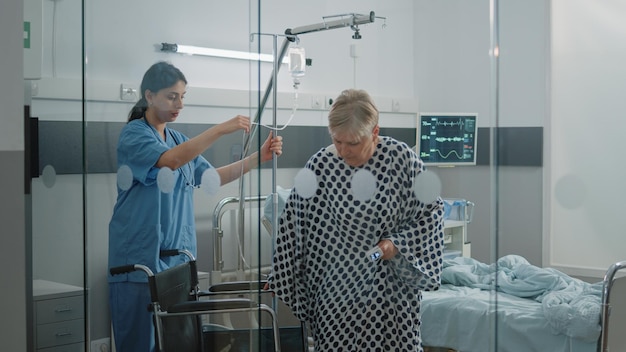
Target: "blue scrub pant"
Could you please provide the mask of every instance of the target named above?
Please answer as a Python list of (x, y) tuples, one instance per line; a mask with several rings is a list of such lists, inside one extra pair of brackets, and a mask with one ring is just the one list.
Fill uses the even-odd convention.
[(109, 283), (110, 293), (109, 300), (110, 298), (111, 319), (113, 328), (113, 335), (117, 352), (151, 352), (155, 351), (155, 335), (152, 314), (148, 309), (151, 300), (150, 298), (149, 287), (147, 283), (126, 282), (116, 282), (114, 283)]

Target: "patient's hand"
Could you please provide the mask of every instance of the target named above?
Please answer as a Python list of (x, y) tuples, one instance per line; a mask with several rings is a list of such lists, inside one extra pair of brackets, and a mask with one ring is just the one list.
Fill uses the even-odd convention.
[(386, 260), (388, 260), (392, 258), (398, 253), (398, 250), (390, 239), (383, 239), (377, 244), (381, 249), (383, 253), (381, 259)]
[[(270, 290), (269, 283), (270, 282), (266, 282), (263, 288), (263, 290), (267, 291)], [(276, 296), (275, 295), (275, 293), (273, 292), (271, 292), (272, 297)]]

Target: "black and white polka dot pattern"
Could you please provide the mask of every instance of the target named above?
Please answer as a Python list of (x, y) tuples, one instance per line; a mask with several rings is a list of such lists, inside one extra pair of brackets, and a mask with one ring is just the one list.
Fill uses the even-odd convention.
[[(300, 196), (295, 188), (290, 195), (280, 219), (273, 262), (273, 277), (269, 286), (293, 311), (298, 318), (309, 323), (316, 351), (423, 351), (419, 331), (421, 290), (433, 290), (439, 287), (443, 248), (443, 203), (440, 198), (428, 205), (417, 200), (413, 187), (416, 177), (423, 169), (422, 162), (406, 144), (388, 137), (381, 137), (373, 157), (362, 168), (352, 168), (328, 150), (322, 149), (308, 161), (306, 167), (315, 173), (318, 185), (314, 195), (306, 198)], [(374, 177), (377, 186), (370, 198), (355, 197), (350, 180), (358, 170), (368, 170)], [(364, 254), (384, 238), (391, 239), (400, 252), (390, 260), (373, 262)]]

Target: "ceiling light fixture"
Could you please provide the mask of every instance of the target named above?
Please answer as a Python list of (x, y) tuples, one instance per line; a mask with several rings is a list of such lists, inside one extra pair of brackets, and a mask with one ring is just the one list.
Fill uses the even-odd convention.
[[(192, 55), (198, 55), (216, 57), (236, 59), (254, 61), (273, 62), (273, 55), (269, 54), (264, 54), (249, 52), (238, 51), (219, 49), (177, 44), (173, 43), (161, 43), (161, 51), (168, 52)], [(287, 63), (289, 58), (285, 58), (282, 63)]]

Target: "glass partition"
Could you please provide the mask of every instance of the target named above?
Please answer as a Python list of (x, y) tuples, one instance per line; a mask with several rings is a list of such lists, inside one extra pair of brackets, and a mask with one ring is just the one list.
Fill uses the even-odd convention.
[[(209, 174), (172, 173), (199, 187), (192, 189), (200, 290), (224, 282), (240, 281), (261, 282), (271, 273), (278, 217), (290, 192), (299, 185), (303, 192), (313, 183), (303, 171), (310, 157), (333, 143), (327, 126), (330, 107), (344, 88), (366, 89), (379, 111), (380, 136), (392, 138), (412, 148), (418, 146), (419, 113), (471, 113), (477, 116), (476, 165), (453, 168), (427, 167), (412, 191), (432, 201), (439, 195), (455, 207), (456, 217), (447, 220), (444, 233), (447, 259), (457, 255), (490, 263), (496, 259), (495, 225), (498, 211), (496, 146), (498, 73), (493, 51), (498, 28), (492, 22), (493, 10), (486, 2), (479, 6), (454, 2), (438, 3), (406, 1), (392, 3), (344, 1), (293, 5), (287, 2), (191, 2), (173, 11), (170, 5), (153, 1), (46, 2), (43, 6), (44, 29), (42, 78), (33, 82), (33, 115), (39, 118), (40, 176), (33, 181), (33, 278), (77, 289), (82, 313), (76, 320), (83, 330), (75, 344), (94, 351), (113, 347), (109, 301), (109, 227), (119, 195), (128, 189), (132, 169), (118, 159), (118, 142), (133, 107), (146, 93), (141, 87), (143, 76), (152, 64), (163, 60), (180, 69), (186, 78), (184, 107), (168, 126), (191, 138), (240, 114), (251, 117), (253, 134), (226, 133), (201, 154), (216, 168), (244, 159), (258, 165), (258, 151), (270, 133), (283, 137), (283, 154), (219, 188)], [(261, 317), (261, 329), (255, 329), (247, 313), (213, 318), (207, 321), (247, 332), (240, 341), (258, 349), (267, 341), (267, 318)], [(301, 322), (281, 300), (263, 295), (255, 285), (247, 297), (259, 299), (277, 312), (281, 333), (302, 335)], [(270, 60), (248, 60), (219, 56), (207, 49), (228, 50), (230, 54), (252, 53)], [(157, 175), (160, 197), (171, 193), (171, 173)], [(355, 193), (356, 200), (366, 203), (368, 187)], [(152, 209), (153, 203), (137, 203), (135, 209)], [(484, 332), (488, 342), (496, 344), (491, 329)], [(186, 49), (197, 50), (193, 55), (182, 53)], [(442, 343), (429, 347), (450, 347)], [(352, 210), (339, 204), (336, 209)], [(134, 222), (134, 227), (150, 226)]]
[[(296, 4), (285, 1), (234, 1), (218, 3), (194, 0), (174, 8), (163, 1), (52, 1), (42, 3), (42, 72), (30, 81), (32, 93), (31, 115), (37, 119), (39, 152), (38, 175), (32, 182), (33, 304), (60, 299), (70, 310), (78, 331), (50, 341), (33, 341), (34, 349), (73, 344), (95, 352), (113, 346), (109, 305), (109, 225), (130, 168), (118, 160), (118, 142), (131, 110), (146, 92), (141, 89), (142, 78), (151, 65), (162, 60), (180, 69), (186, 78), (184, 107), (168, 126), (191, 138), (240, 114), (253, 120), (251, 135), (238, 130), (216, 139), (201, 155), (217, 168), (242, 160), (258, 165), (260, 149), (270, 132), (283, 138), (283, 154), (221, 186), (211, 174), (175, 172), (160, 175), (160, 193), (169, 195), (172, 178), (199, 186), (191, 189), (200, 286), (201, 290), (228, 281), (262, 282), (271, 273), (280, 215), (293, 188), (305, 189), (318, 181), (307, 177), (307, 161), (321, 149), (333, 145), (327, 125), (330, 107), (344, 88), (366, 89), (380, 112), (380, 134), (417, 148), (426, 126), (418, 122), (419, 115), (476, 116), (475, 162), (449, 167), (428, 164), (414, 192), (426, 190), (444, 200), (444, 240), (446, 269), (454, 263), (482, 267), (480, 287), (471, 287), (464, 293), (477, 292), (488, 317), (469, 324), (463, 316), (435, 310), (435, 300), (454, 284), (449, 271), (443, 271), (440, 291), (422, 291), (422, 339), (431, 352), (441, 348), (496, 351), (508, 343), (527, 347), (536, 341), (556, 345), (573, 336), (554, 334), (551, 341), (523, 340), (507, 317), (511, 292), (502, 292), (512, 271), (522, 265), (544, 275), (546, 268), (592, 284), (600, 280), (608, 265), (623, 258), (619, 232), (620, 167), (609, 162), (619, 160), (621, 68), (620, 22), (614, 19), (625, 10), (616, 1), (590, 5), (585, 1), (515, 2), (410, 1), (331, 1)], [(243, 332), (239, 341), (258, 349), (268, 340), (268, 319), (242, 313), (211, 318), (206, 321)], [(288, 306), (250, 283), (244, 297), (262, 301), (276, 311), (283, 333), (301, 333), (300, 321)], [(431, 140), (430, 151), (443, 159), (463, 154), (453, 137)], [(570, 340), (582, 348), (593, 348), (595, 335)], [(551, 330), (548, 320), (533, 325), (541, 334)], [(350, 207), (338, 203), (334, 208), (357, 214)], [(41, 321), (37, 310), (36, 328), (54, 321)], [(252, 60), (231, 57), (256, 53)], [(321, 262), (332, 266), (339, 255)], [(260, 320), (262, 329), (255, 329), (251, 319)], [(358, 269), (344, 268), (354, 278)], [(451, 295), (456, 305), (467, 302)], [(602, 137), (588, 141), (596, 130)], [(344, 25), (356, 17), (361, 23)], [(237, 177), (242, 168), (232, 168)], [(335, 297), (350, 297), (340, 291)]]
[[(612, 161), (621, 160), (621, 131), (624, 124), (621, 114), (624, 104), (620, 96), (625, 87), (623, 62), (626, 51), (625, 43), (619, 39), (626, 26), (616, 19), (624, 16), (626, 9), (621, 1), (609, 1), (599, 5), (584, 1), (552, 1), (550, 8), (550, 92), (549, 118), (546, 124), (546, 163), (550, 167), (544, 178), (546, 220), (544, 224), (543, 263), (590, 282), (598, 282), (611, 265), (624, 260), (625, 248), (621, 227), (620, 201), (624, 191), (620, 176), (623, 172), (623, 165)], [(624, 312), (613, 308), (610, 318), (614, 321), (608, 328), (608, 343), (598, 347), (603, 351), (625, 349), (626, 341), (619, 333)], [(616, 297), (621, 293), (614, 292), (610, 294), (616, 304), (621, 304)]]
[[(88, 248), (88, 270), (92, 292), (89, 305), (92, 317), (89, 328), (96, 345), (112, 336), (109, 291), (117, 279), (109, 277), (109, 246), (124, 252), (123, 246), (150, 247), (155, 243), (149, 237), (142, 243), (123, 242), (125, 234), (116, 229), (124, 227), (129, 235), (157, 227), (153, 235), (164, 237), (156, 249), (188, 249), (194, 254), (199, 272), (199, 288), (206, 291), (211, 284), (226, 281), (257, 279), (261, 258), (260, 237), (271, 238), (261, 227), (256, 212), (263, 203), (258, 197), (271, 191), (271, 168), (255, 168), (243, 178), (235, 177), (242, 172), (240, 163), (218, 174), (215, 170), (247, 157), (246, 164), (258, 163), (254, 154), (267, 135), (267, 129), (250, 136), (224, 123), (239, 115), (253, 117), (259, 103), (259, 88), (271, 75), (272, 63), (198, 54), (184, 54), (185, 47), (195, 50), (212, 49), (242, 53), (272, 53), (271, 40), (261, 33), (256, 6), (239, 2), (218, 4), (204, 1), (193, 1), (173, 11), (169, 4), (151, 1), (127, 2), (85, 2), (85, 128), (87, 169), (86, 180), (86, 211)], [(196, 160), (186, 166), (157, 168), (141, 182), (143, 186), (154, 188), (151, 196), (132, 205), (120, 202), (120, 198), (130, 197), (140, 178), (137, 159), (147, 151), (128, 137), (129, 113), (142, 97), (155, 105), (165, 103), (157, 95), (162, 92), (173, 93), (170, 111), (176, 111), (177, 115), (159, 115), (160, 121), (169, 121), (163, 137), (159, 137), (153, 112), (166, 110), (163, 106), (145, 111), (137, 120), (146, 122), (155, 139), (172, 148), (191, 138), (203, 135), (202, 155), (213, 167), (204, 172), (203, 162)], [(262, 341), (247, 312), (204, 319), (205, 323), (237, 330), (237, 344), (255, 346)], [(168, 90), (174, 85), (141, 87), (144, 75), (158, 61), (178, 68), (187, 81), (182, 90)], [(157, 272), (161, 270), (160, 263), (183, 261), (184, 256), (176, 255), (175, 259), (162, 257), (155, 263), (143, 263)], [(115, 212), (116, 206), (137, 213), (123, 226), (124, 212)], [(166, 210), (169, 198), (187, 197), (176, 207)], [(177, 248), (173, 240), (179, 236), (184, 239), (178, 242), (185, 248)], [(233, 179), (220, 187), (220, 179)], [(151, 217), (149, 212), (162, 212), (160, 216)], [(267, 263), (270, 253), (266, 252), (262, 257)], [(213, 136), (204, 132), (215, 127)], [(249, 149), (243, 147), (249, 138)], [(177, 188), (180, 182), (186, 185), (181, 189)], [(167, 215), (170, 210), (177, 215)]]
[[(406, 0), (394, 5), (345, 1), (293, 6), (286, 2), (209, 3), (196, 0), (174, 11), (164, 3), (139, 1), (45, 2), (43, 77), (34, 86), (33, 115), (39, 117), (41, 175), (33, 183), (33, 277), (77, 287), (84, 310), (84, 335), (77, 343), (92, 351), (113, 346), (109, 306), (109, 228), (119, 193), (124, 191), (129, 168), (118, 160), (118, 142), (132, 108), (146, 92), (141, 89), (142, 76), (154, 62), (165, 61), (179, 68), (186, 77), (184, 108), (169, 126), (191, 138), (239, 114), (253, 119), (252, 134), (230, 133), (217, 140), (202, 155), (216, 168), (246, 158), (251, 163), (259, 163), (257, 151), (270, 133), (284, 137), (284, 154), (248, 172), (245, 176), (219, 187), (197, 174), (203, 183), (192, 191), (200, 289), (229, 281), (262, 281), (270, 275), (278, 215), (286, 197), (299, 181), (304, 191), (311, 183), (302, 172), (311, 155), (332, 144), (326, 124), (330, 106), (344, 88), (366, 89), (380, 112), (380, 135), (399, 141), (412, 148), (418, 145), (418, 115), (423, 112), (469, 112), (478, 114), (478, 165), (454, 169), (429, 167), (414, 189), (452, 201), (464, 200), (464, 205), (477, 204), (471, 224), (467, 215), (448, 222), (444, 240), (450, 255), (472, 256), (489, 263), (495, 259), (492, 225), (495, 212), (492, 128), (494, 124), (494, 68), (488, 6), (474, 7), (453, 3), (440, 5)], [(261, 295), (260, 299), (276, 311), (283, 332), (301, 334), (300, 322), (282, 301)], [(269, 61), (250, 60), (182, 53), (186, 46), (268, 55)], [(252, 327), (248, 316), (239, 314), (209, 321), (237, 329)], [(254, 329), (241, 340), (253, 345), (265, 343), (265, 329)], [(428, 35), (431, 26), (446, 28), (443, 39)], [(446, 35), (462, 37), (448, 47), (439, 46)], [(161, 193), (169, 194), (167, 172), (158, 186)], [(467, 98), (457, 87), (477, 86)], [(478, 68), (480, 80), (465, 76)], [(456, 74), (432, 74), (433, 67)], [(471, 31), (458, 31), (463, 20)], [(356, 192), (359, 201), (368, 201), (362, 192)], [(459, 52), (464, 52), (466, 60), (457, 60)], [(149, 202), (135, 206), (151, 209)], [(290, 63), (278, 62), (283, 55)], [(251, 298), (262, 292), (255, 288)]]
[(80, 2), (48, 2), (38, 3), (25, 1), (25, 18), (31, 20), (33, 32), (31, 44), (41, 49), (36, 57), (26, 55), (28, 70), (24, 73), (30, 88), (31, 146), (35, 153), (32, 162), (32, 198), (30, 226), (32, 232), (33, 326), (33, 337), (29, 350), (40, 350), (62, 348), (84, 351), (88, 338), (85, 328), (89, 318), (86, 302), (88, 294), (87, 290), (85, 219), (85, 184), (84, 179), (85, 161), (83, 128), (84, 124), (82, 89), (82, 9)]

